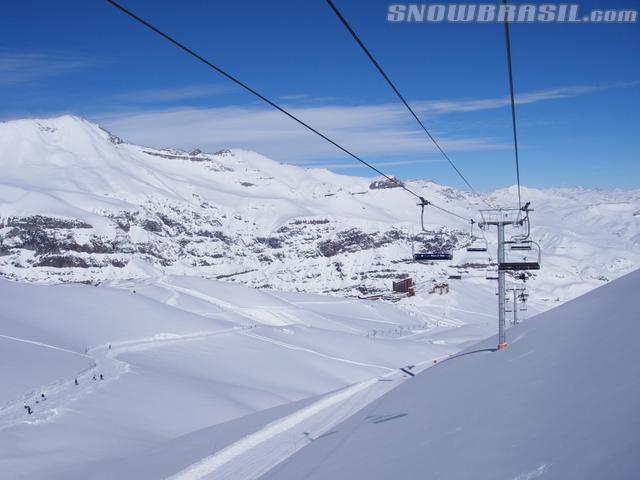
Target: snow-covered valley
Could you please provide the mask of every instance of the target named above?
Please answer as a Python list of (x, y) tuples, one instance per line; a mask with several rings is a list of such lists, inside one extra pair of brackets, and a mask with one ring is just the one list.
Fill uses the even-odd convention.
[[(468, 223), (435, 209), (426, 209), (424, 233), (420, 233), (420, 211), (411, 197), (386, 182), (281, 164), (251, 151), (229, 150), (211, 153), (162, 150), (127, 144), (114, 135), (78, 117), (0, 122), (0, 377), (0, 476), (13, 479), (210, 478), (247, 480), (257, 478), (320, 437), (333, 434), (335, 427), (391, 390), (496, 331), (496, 282), (486, 278), (496, 260), (493, 233), (487, 233), (488, 253), (468, 252), (465, 247), (485, 240)], [(543, 269), (527, 274), (528, 302), (522, 320), (563, 304), (640, 266), (640, 191), (596, 191), (577, 188), (525, 190), (524, 195), (533, 204), (532, 236), (541, 244)], [(417, 179), (406, 183), (429, 199), (464, 216), (473, 216), (481, 200), (465, 192)], [(453, 261), (436, 264), (415, 264), (411, 252), (424, 249), (453, 250)], [(408, 276), (414, 279), (416, 296), (391, 295), (391, 282)], [(516, 199), (512, 187), (487, 194), (488, 201), (508, 206)], [(436, 282), (449, 282), (447, 294), (429, 293)], [(357, 299), (380, 295), (395, 301)]]
[[(431, 328), (428, 315), (409, 314), (385, 303), (297, 293), (282, 293), (254, 290), (244, 286), (192, 277), (164, 277), (156, 280), (124, 282), (113, 286), (62, 285), (52, 286), (0, 281), (0, 300), (2, 304), (2, 391), (0, 417), (0, 470), (9, 478), (165, 478), (271, 423), (272, 432), (242, 448), (242, 464), (235, 455), (220, 463), (226, 478), (251, 478), (306, 445), (310, 436), (318, 435), (411, 376), (400, 369), (417, 372), (456, 351), (469, 341), (469, 330), (461, 327), (459, 339), (448, 328)], [(249, 472), (240, 475), (238, 468), (246, 468), (246, 454), (258, 445), (264, 450), (266, 441), (272, 442), (269, 456), (260, 449)], [(471, 336), (490, 331), (481, 315)], [(434, 316), (441, 308), (434, 303)]]

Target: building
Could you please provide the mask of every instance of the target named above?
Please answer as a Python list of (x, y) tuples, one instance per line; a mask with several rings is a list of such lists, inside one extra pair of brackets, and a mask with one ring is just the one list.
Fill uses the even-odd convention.
[(414, 289), (412, 278), (409, 277), (398, 281), (393, 281), (392, 287), (394, 292), (399, 293), (404, 293), (408, 296), (415, 296), (415, 287)]
[(435, 294), (439, 294), (440, 295), (449, 293), (449, 284), (445, 282), (441, 283), (435, 283), (432, 288), (432, 289), (429, 293)]

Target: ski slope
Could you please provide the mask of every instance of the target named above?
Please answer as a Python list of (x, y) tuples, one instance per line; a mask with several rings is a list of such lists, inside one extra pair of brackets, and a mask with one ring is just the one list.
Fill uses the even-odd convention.
[[(378, 412), (361, 423), (383, 429), (409, 421), (418, 429), (422, 413), (443, 410), (427, 444), (414, 431), (412, 456), (425, 460), (424, 449), (449, 460), (442, 445), (470, 449), (463, 424), (447, 424), (452, 418), (467, 421), (486, 437), (471, 436), (482, 448), (469, 456), (474, 473), (494, 453), (487, 451), (498, 431), (506, 430), (519, 442), (517, 434), (501, 424), (474, 424), (467, 416), (482, 416), (482, 420), (515, 418), (517, 405), (552, 409), (550, 394), (589, 376), (578, 366), (587, 365), (599, 382), (601, 354), (612, 372), (624, 371), (608, 362), (618, 356), (607, 348), (633, 339), (624, 329), (608, 341), (602, 318), (618, 308), (573, 310), (590, 295), (507, 332), (513, 348), (492, 357), (484, 352), (442, 361), (496, 332), (495, 283), (485, 279), (485, 269), (495, 245), (489, 237), (489, 253), (478, 256), (464, 249), (471, 240), (468, 223), (435, 210), (428, 211), (429, 242), (454, 249), (454, 264), (417, 264), (410, 259), (419, 217), (413, 199), (397, 188), (371, 188), (372, 180), (281, 164), (256, 153), (238, 150), (207, 153), (131, 145), (77, 116), (0, 122), (0, 277), (29, 283), (0, 280), (0, 376), (0, 472), (9, 478), (84, 479), (141, 478), (258, 478), (282, 463), (282, 475), (323, 474), (323, 466), (315, 466), (320, 445), (351, 445), (343, 427), (361, 418), (360, 411)], [(523, 195), (534, 203), (533, 236), (544, 247), (543, 268), (529, 279), (529, 317), (559, 305), (635, 269), (640, 263), (640, 192), (523, 188)], [(478, 209), (477, 197), (430, 181), (414, 180), (408, 186), (465, 217)], [(352, 297), (389, 291), (392, 279), (413, 276), (418, 294), (392, 305)], [(551, 453), (537, 464), (506, 464), (507, 478), (525, 479), (555, 471)], [(382, 404), (431, 379), (414, 410), (375, 410)], [(546, 318), (558, 320), (559, 344), (542, 344), (535, 333), (551, 331)], [(428, 295), (433, 281), (448, 280), (449, 274), (459, 274), (448, 295)], [(576, 358), (559, 356), (560, 346), (571, 345), (581, 334), (592, 350), (577, 350)], [(495, 384), (493, 371), (521, 388), (510, 397), (491, 398), (507, 384)], [(516, 196), (512, 187), (487, 194), (492, 202), (508, 206)], [(367, 434), (364, 442), (380, 462), (389, 452), (375, 443), (376, 435)], [(542, 394), (547, 371), (562, 373), (555, 362), (572, 366)], [(616, 286), (592, 293), (608, 306), (610, 292)], [(522, 427), (545, 425), (541, 411)], [(436, 464), (435, 473), (448, 471), (462, 462)], [(370, 474), (398, 476), (379, 465)], [(622, 304), (621, 328), (633, 306)], [(583, 390), (596, 399), (626, 401)], [(525, 441), (501, 447), (517, 450)], [(535, 382), (519, 385), (528, 373)], [(568, 392), (575, 405), (585, 401)]]
[[(458, 341), (438, 340), (448, 329), (435, 326), (426, 313), (410, 312), (385, 303), (306, 294), (272, 292), (195, 277), (164, 276), (95, 287), (86, 285), (34, 285), (0, 280), (0, 337), (3, 387), (0, 408), (0, 469), (7, 478), (85, 479), (124, 478), (190, 478), (202, 471), (225, 478), (255, 478), (388, 391), (412, 377), (400, 369), (416, 372), (459, 350)], [(28, 415), (25, 404), (34, 410)]]
[[(640, 416), (636, 413), (640, 402), (640, 353), (636, 341), (640, 334), (639, 309), (636, 296), (640, 283), (640, 269), (513, 328), (509, 348), (495, 353), (495, 338), (484, 341), (407, 381), (333, 429), (333, 434), (312, 440), (308, 446), (260, 478), (279, 480), (426, 478), (453, 479), (600, 479), (604, 478), (635, 479), (640, 471)], [(217, 478), (213, 475), (197, 478)]]

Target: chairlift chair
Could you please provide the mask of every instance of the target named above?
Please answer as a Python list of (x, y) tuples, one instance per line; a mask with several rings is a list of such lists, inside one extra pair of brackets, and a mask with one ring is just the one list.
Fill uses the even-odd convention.
[[(472, 240), (472, 244), (466, 248), (466, 252), (488, 252), (488, 242), (485, 237), (483, 232), (481, 237), (483, 238), (479, 239), (484, 241), (484, 245), (476, 243), (474, 244)], [(473, 240), (474, 239), (473, 230), (473, 226), (475, 221), (471, 220), (471, 230), (470, 235)]]
[(498, 272), (496, 268), (491, 267), (486, 269), (485, 279), (489, 280), (498, 280)]
[[(451, 251), (443, 250), (424, 251), (420, 252), (415, 252), (413, 246), (413, 237), (412, 240), (412, 247), (413, 257), (414, 261), (419, 262), (448, 261), (453, 259), (453, 255)], [(421, 207), (421, 227), (423, 232), (427, 232), (424, 226), (424, 207), (429, 203), (422, 199), (421, 198), (421, 203), (417, 204)]]
[(414, 261), (441, 261), (452, 260), (453, 256), (451, 252), (443, 251), (435, 251), (431, 252), (422, 252), (414, 253)]
[(511, 250), (524, 251), (528, 251), (532, 250), (531, 241), (526, 241), (524, 242), (508, 242), (509, 244), (509, 249)]
[(537, 259), (533, 261), (529, 260), (525, 257), (519, 261), (507, 261), (499, 263), (498, 268), (499, 271), (512, 271), (535, 270), (539, 270), (541, 262), (541, 251), (540, 246), (535, 242), (530, 240), (526, 242), (533, 246), (537, 249)]

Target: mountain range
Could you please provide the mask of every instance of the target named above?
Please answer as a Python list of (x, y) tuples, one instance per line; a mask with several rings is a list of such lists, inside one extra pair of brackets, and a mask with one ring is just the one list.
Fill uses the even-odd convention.
[[(38, 283), (84, 282), (95, 285), (116, 280), (156, 277), (167, 274), (204, 276), (268, 289), (353, 296), (383, 295), (391, 291), (391, 281), (412, 276), (418, 293), (426, 292), (432, 283), (460, 275), (459, 290), (464, 291), (484, 280), (495, 259), (495, 232), (471, 231), (471, 223), (431, 207), (425, 210), (425, 232), (420, 229), (420, 210), (412, 196), (386, 179), (345, 176), (322, 169), (285, 165), (254, 152), (233, 149), (211, 153), (134, 146), (87, 120), (68, 115), (56, 118), (19, 120), (0, 123), (0, 277)], [(599, 191), (582, 188), (523, 189), (523, 198), (532, 203), (532, 236), (542, 245), (542, 269), (528, 277), (532, 298), (542, 302), (566, 301), (636, 268), (640, 263), (640, 190)], [(429, 200), (467, 218), (477, 219), (482, 200), (470, 193), (425, 180), (409, 180), (405, 184)], [(412, 251), (453, 251), (452, 262), (425, 264), (413, 262)], [(507, 207), (515, 206), (515, 186), (484, 194), (487, 201)], [(489, 253), (466, 252), (466, 246), (486, 243)]]

